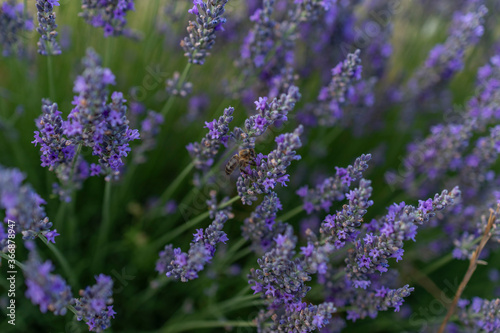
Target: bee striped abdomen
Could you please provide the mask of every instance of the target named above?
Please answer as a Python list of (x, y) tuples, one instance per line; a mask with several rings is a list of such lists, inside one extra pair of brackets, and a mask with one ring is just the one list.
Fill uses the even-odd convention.
[(240, 159), (238, 154), (236, 154), (231, 157), (231, 158), (227, 163), (225, 169), (226, 174), (229, 175), (238, 167), (240, 163)]

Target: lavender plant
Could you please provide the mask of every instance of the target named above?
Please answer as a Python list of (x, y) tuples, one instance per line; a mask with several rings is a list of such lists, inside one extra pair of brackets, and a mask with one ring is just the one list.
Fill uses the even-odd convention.
[[(0, 8), (0, 134), (0, 303), (8, 319), (0, 322), (0, 331), (185, 332), (398, 332), (403, 331), (496, 332), (500, 330), (498, 274), (499, 246), (500, 74), (498, 4), (491, 0), (389, 2), (377, 0), (248, 0), (139, 1), (123, 0), (41, 1), (3, 0)], [(37, 32), (31, 33), (35, 14), (38, 20)]]
[[(67, 120), (63, 120), (57, 105), (47, 100), (43, 100), (42, 115), (37, 121), (37, 126), (40, 131), (35, 131), (35, 140), (31, 143), (40, 144), (42, 166), (56, 172), (62, 186), (57, 184), (53, 187), (65, 201), (70, 201), (72, 190), (80, 188), (83, 181), (90, 176), (104, 175), (107, 181), (117, 178), (124, 163), (122, 159), (127, 156), (130, 151), (129, 142), (139, 138), (139, 132), (128, 127), (129, 122), (126, 117), (127, 108), (122, 93), (114, 91), (108, 104), (108, 93), (107, 86), (115, 83), (115, 75), (107, 68), (102, 68), (100, 58), (93, 50), (89, 49), (83, 63), (86, 68), (82, 75), (77, 77), (75, 81), (73, 91), (77, 93), (72, 103), (74, 107), (68, 116)], [(82, 147), (88, 147), (92, 149), (92, 154), (98, 157), (98, 163), (88, 164), (79, 154)]]

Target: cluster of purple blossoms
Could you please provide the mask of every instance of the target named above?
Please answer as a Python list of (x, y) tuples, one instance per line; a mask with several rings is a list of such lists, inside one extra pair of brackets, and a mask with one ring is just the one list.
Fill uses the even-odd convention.
[(197, 142), (188, 144), (186, 148), (193, 160), (195, 168), (205, 171), (209, 170), (213, 163), (214, 159), (218, 152), (221, 144), (226, 146), (229, 138), (229, 126), (228, 126), (233, 119), (234, 108), (229, 107), (224, 110), (223, 115), (218, 120), (216, 119), (210, 122), (205, 122), (205, 126), (209, 131), (207, 135), (201, 140), (201, 144)]
[(315, 211), (319, 212), (322, 209), (327, 212), (328, 212), (334, 201), (340, 201), (344, 199), (352, 183), (361, 178), (363, 173), (368, 167), (368, 162), (371, 158), (371, 154), (364, 154), (356, 159), (354, 163), (346, 168), (342, 168), (336, 167), (336, 173), (334, 177), (329, 177), (312, 189), (310, 189), (306, 186), (302, 187), (296, 192), (302, 199), (304, 203), (303, 208), (309, 214)]
[(85, 320), (90, 332), (101, 332), (110, 327), (111, 325), (110, 319), (113, 318), (116, 313), (113, 309), (112, 305), (113, 301), (112, 294), (113, 282), (111, 278), (101, 273), (100, 275), (95, 277), (97, 283), (93, 286), (89, 286), (84, 290), (80, 290), (79, 295), (82, 297), (73, 299), (71, 303), (76, 311), (78, 321)]
[[(52, 223), (46, 215), (44, 207), (46, 203), (33, 189), (29, 184), (22, 184), (26, 176), (17, 169), (7, 169), (0, 165), (0, 208), (5, 210), (4, 224), (8, 224), (9, 220), (15, 221), (13, 228), (16, 234), (22, 234), (24, 240), (34, 239), (41, 234), (45, 235), (53, 241), (56, 234), (56, 230), (51, 231)], [(4, 225), (0, 223), (0, 252), (6, 247), (7, 233), (5, 232)]]
[(342, 108), (348, 97), (348, 93), (351, 94), (355, 91), (354, 86), (357, 81), (361, 80), (361, 73), (362, 69), (360, 57), (359, 56), (360, 52), (358, 49), (356, 52), (348, 54), (346, 59), (338, 64), (331, 70), (332, 78), (329, 84), (321, 89), (317, 99), (318, 99), (317, 105), (312, 108), (314, 116), (318, 119), (318, 123), (323, 126), (332, 126), (338, 122), (343, 116), (343, 112)]
[(69, 202), (71, 199), (71, 192), (76, 189), (80, 189), (84, 180), (89, 177), (90, 172), (88, 163), (80, 156), (76, 156), (77, 147), (69, 140), (64, 137), (63, 130), (63, 120), (61, 116), (62, 112), (58, 110), (57, 104), (52, 102), (46, 98), (42, 102), (42, 114), (36, 121), (36, 125), (39, 130), (34, 132), (34, 142), (35, 146), (40, 145), (42, 167), (48, 167), (50, 171), (54, 171), (62, 184), (63, 185), (53, 184), (53, 191), (59, 195), (63, 200)]
[[(175, 248), (170, 244), (165, 246), (164, 250), (160, 252), (156, 265), (156, 269), (159, 273), (178, 280), (179, 279), (184, 282), (198, 278), (198, 272), (202, 271), (207, 263), (209, 263), (213, 257), (218, 243), (225, 243), (228, 239), (227, 234), (222, 230), (227, 220), (233, 217), (230, 206), (222, 209), (217, 209), (216, 192), (212, 190), (211, 195), (211, 199), (207, 200), (207, 205), (209, 206), (210, 216), (213, 221), (205, 230), (201, 228), (194, 234), (194, 238), (187, 253), (182, 252), (181, 248)], [(229, 198), (225, 198), (220, 204), (223, 205)]]
[(333, 301), (336, 306), (348, 306), (346, 319), (354, 322), (359, 319), (363, 319), (369, 317), (373, 319), (377, 317), (379, 311), (386, 311), (393, 307), (394, 312), (399, 312), (404, 302), (404, 298), (408, 297), (415, 289), (406, 285), (402, 287), (393, 289), (387, 286), (393, 284), (397, 276), (393, 270), (391, 274), (387, 273), (383, 275), (376, 274), (372, 274), (370, 278), (372, 282), (369, 288), (365, 289), (356, 288), (350, 280), (346, 278), (335, 285), (334, 289), (336, 292), (332, 294)]
[(243, 41), (240, 53), (240, 66), (244, 66), (248, 72), (252, 69), (259, 68), (263, 66), (268, 53), (271, 51), (275, 43), (273, 40), (274, 34), (273, 30), (276, 23), (272, 18), (274, 0), (264, 0), (261, 8), (256, 9), (254, 13), (250, 17), (250, 21), (254, 22), (254, 27), (249, 32)]
[[(442, 185), (447, 186), (458, 184), (462, 191), (463, 201), (453, 209), (452, 214), (446, 217), (441, 223), (443, 230), (449, 237), (432, 244), (435, 250), (427, 255), (431, 257), (437, 253), (453, 248), (453, 256), (458, 259), (468, 259), (475, 248), (474, 242), (484, 231), (482, 215), (495, 205), (500, 197), (496, 194), (499, 182), (494, 166), (500, 152), (500, 127), (494, 126), (500, 117), (500, 92), (500, 58), (496, 55), (490, 59), (489, 63), (479, 69), (477, 74), (476, 93), (466, 104), (465, 111), (457, 110), (458, 118), (451, 119), (448, 123), (433, 126), (429, 135), (423, 140), (411, 144), (408, 148), (408, 153), (403, 162), (403, 172), (399, 174), (393, 173), (387, 174), (388, 181), (396, 183), (406, 189), (410, 195), (426, 195)], [(423, 182), (423, 174), (433, 181)], [(488, 242), (487, 250), (494, 246), (494, 242)]]
[(125, 35), (133, 38), (133, 34), (129, 30), (125, 28), (127, 22), (126, 17), (128, 11), (135, 9), (133, 0), (82, 0), (82, 7), (83, 11), (79, 15), (84, 18), (87, 23), (95, 27), (103, 27), (105, 37)]
[(61, 165), (70, 165), (75, 155), (76, 146), (70, 141), (63, 137), (63, 125), (62, 112), (58, 110), (58, 105), (47, 99), (42, 99), (42, 114), (36, 121), (36, 125), (39, 130), (34, 132), (34, 142), (35, 146), (40, 145), (42, 167), (49, 167), (49, 170), (53, 171)]
[[(40, 131), (35, 131), (34, 140), (35, 147), (40, 144), (42, 166), (46, 167), (55, 172), (62, 185), (54, 184), (54, 192), (66, 201), (71, 201), (71, 193), (76, 189), (80, 188), (84, 180), (90, 176), (104, 175), (107, 181), (118, 176), (123, 165), (122, 158), (126, 157), (130, 151), (129, 142), (139, 138), (139, 132), (129, 128), (127, 119), (125, 114), (127, 109), (122, 93), (114, 92), (111, 97), (111, 102), (107, 104), (108, 98), (107, 84), (115, 84), (115, 77), (109, 69), (100, 67), (100, 59), (96, 53), (89, 49), (83, 63), (86, 68), (81, 76), (76, 77), (73, 91), (78, 93), (71, 104), (75, 105), (65, 122), (55, 104), (43, 99), (42, 114), (35, 123)], [(79, 154), (81, 147), (90, 147), (98, 158), (98, 164), (88, 164)]]
[(459, 300), (458, 305), (458, 319), (463, 324), (474, 331), (489, 332), (498, 332), (500, 329), (500, 299), (488, 300), (482, 299), (478, 297), (474, 297), (471, 301), (463, 299)]
[(271, 192), (265, 196), (261, 204), (258, 205), (248, 218), (245, 219), (242, 228), (242, 236), (246, 239), (251, 241), (252, 243), (250, 247), (254, 253), (262, 254), (270, 250), (274, 244), (274, 240), (278, 234), (284, 234), (286, 227), (286, 225), (280, 221), (276, 221), (276, 215), (278, 211), (283, 209), (280, 200), (275, 192)]
[(404, 252), (403, 245), (404, 240), (415, 240), (418, 226), (429, 221), (429, 219), (435, 216), (437, 212), (455, 204), (460, 197), (460, 190), (456, 187), (449, 193), (445, 190), (440, 194), (436, 194), (433, 199), (428, 199), (424, 201), (420, 200), (417, 208), (411, 205), (407, 205), (403, 202), (399, 204), (395, 204), (389, 207), (388, 214), (378, 220), (374, 219), (370, 223), (366, 225), (366, 234), (364, 238), (355, 242), (355, 251), (349, 252), (346, 261), (346, 270), (348, 278), (351, 279), (356, 287), (365, 289), (371, 284), (368, 274), (372, 274), (377, 270), (382, 273), (387, 271), (388, 263), (388, 258), (396, 258), (397, 261), (401, 260)]
[(304, 302), (301, 306), (299, 311), (287, 311), (279, 315), (275, 314), (271, 316), (273, 320), (271, 323), (266, 323), (272, 311), (264, 312), (262, 310), (257, 318), (258, 332), (261, 333), (286, 332), (299, 333), (308, 332), (312, 332), (325, 327), (329, 324), (332, 319), (332, 313), (337, 312), (332, 302), (326, 302), (319, 305), (308, 304)]
[(292, 85), (288, 90), (288, 91), (275, 98), (268, 104), (268, 97), (261, 97), (256, 101), (254, 103), (258, 113), (249, 117), (245, 121), (243, 129), (236, 127), (231, 135), (239, 144), (243, 148), (255, 148), (255, 139), (265, 133), (268, 127), (272, 125), (278, 125), (288, 120), (288, 113), (294, 108), (296, 103), (301, 97), (298, 88)]
[(293, 132), (280, 135), (275, 140), (277, 147), (266, 156), (259, 153), (255, 159), (256, 166), (254, 170), (248, 165), (240, 175), (236, 183), (238, 193), (241, 198), (243, 204), (251, 205), (253, 201), (257, 200), (256, 194), (269, 193), (274, 189), (276, 185), (286, 186), (290, 176), (286, 172), (286, 170), (293, 160), (298, 160), (302, 157), (296, 154), (295, 150), (301, 147), (302, 143), (300, 137), (303, 131), (303, 126), (299, 125)]
[(19, 3), (15, 0), (5, 0), (0, 7), (0, 45), (2, 49), (2, 55), (5, 57), (12, 55), (17, 55), (21, 56), (24, 52), (24, 48), (19, 37), (22, 35), (23, 31), (30, 31), (34, 29), (32, 17), (25, 13), (23, 3)]
[(73, 144), (92, 148), (93, 152), (99, 159), (99, 165), (91, 164), (90, 171), (90, 176), (104, 174), (108, 182), (112, 177), (116, 178), (120, 173), (120, 169), (124, 165), (122, 158), (126, 157), (130, 151), (129, 142), (139, 138), (139, 132), (129, 128), (127, 119), (125, 114), (127, 109), (122, 93), (114, 92), (111, 97), (111, 103), (107, 104), (108, 96), (108, 84), (115, 84), (115, 75), (107, 68), (102, 68), (100, 58), (93, 50), (89, 49), (83, 61), (85, 69), (82, 75), (76, 78), (73, 91), (79, 94), (73, 100), (74, 109), (69, 113), (68, 120), (63, 123), (63, 132)]
[(265, 298), (269, 299), (274, 307), (284, 304), (290, 310), (303, 306), (301, 300), (303, 299), (311, 288), (304, 284), (312, 279), (298, 260), (294, 260), (297, 237), (293, 235), (293, 230), (291, 226), (287, 226), (285, 233), (277, 236), (275, 240), (276, 243), (274, 247), (257, 260), (260, 269), (251, 269), (251, 273), (249, 276), (249, 282), (254, 293), (263, 293)]
[[(393, 173), (387, 173), (388, 182), (399, 183), (412, 194), (425, 195), (434, 190), (438, 180), (442, 179), (448, 171), (459, 172), (467, 167), (476, 166), (480, 168), (481, 164), (491, 165), (493, 155), (495, 147), (495, 130), (490, 131), (490, 139), (479, 138), (476, 150), (478, 153), (467, 156), (463, 155), (471, 145), (470, 141), (473, 136), (484, 131), (488, 126), (500, 118), (500, 82), (500, 57), (496, 55), (490, 59), (489, 63), (478, 70), (476, 89), (476, 95), (469, 100), (466, 106), (465, 112), (460, 112), (458, 119), (453, 119), (449, 123), (436, 125), (431, 128), (431, 133), (423, 140), (408, 145), (408, 153), (403, 162), (404, 173), (400, 175)], [(421, 183), (416, 175), (426, 174), (433, 182)], [(485, 160), (479, 159), (479, 155), (486, 147), (490, 147), (488, 153), (485, 152)], [(479, 168), (475, 176), (481, 178), (485, 174)], [(465, 190), (464, 194), (467, 198), (470, 194)], [(475, 196), (473, 191), (470, 196)]]
[(24, 271), (25, 277), (25, 282), (27, 287), (26, 292), (26, 297), (31, 300), (34, 305), (39, 305), (41, 313), (45, 313), (48, 309), (56, 315), (65, 315), (72, 299), (71, 288), (67, 285), (65, 280), (61, 276), (50, 274), (55, 269), (50, 261), (46, 261), (42, 263), (35, 250), (30, 250), (29, 260), (26, 262)]
[[(261, 293), (263, 298), (269, 301), (267, 313), (262, 312), (257, 319), (259, 327), (259, 332), (274, 332), (279, 331), (302, 332), (311, 332), (326, 325), (336, 309), (332, 303), (323, 303), (318, 306), (306, 303), (302, 301), (310, 289), (305, 283), (311, 279), (299, 258), (294, 258), (297, 239), (293, 234), (292, 226), (287, 226), (284, 234), (278, 234), (275, 240), (276, 245), (261, 258), (257, 261), (261, 269), (250, 269), (249, 281), (255, 294)], [(270, 326), (264, 324), (270, 317), (273, 321)]]
[[(369, 316), (375, 318), (378, 312), (393, 308), (398, 312), (404, 300), (414, 290), (407, 285), (400, 288), (390, 288), (396, 278), (387, 273), (384, 278), (373, 271), (363, 273), (364, 281), (350, 271), (360, 272), (377, 260), (377, 269), (381, 272), (388, 272), (387, 257), (402, 257), (402, 240), (414, 239), (417, 225), (427, 221), (438, 211), (454, 204), (460, 193), (456, 188), (450, 194), (446, 191), (432, 199), (421, 201), (418, 210), (411, 206), (399, 205), (390, 208), (390, 213), (378, 221), (374, 220), (369, 224), (362, 225), (363, 217), (373, 202), (370, 198), (372, 193), (371, 182), (360, 177), (366, 168), (366, 162), (370, 159), (370, 155), (362, 155), (355, 164), (364, 166), (355, 168), (350, 166), (345, 173), (360, 178), (358, 187), (349, 192), (349, 186), (354, 179), (349, 180), (348, 185), (344, 190), (349, 201), (334, 215), (328, 215), (320, 227), (321, 237), (317, 237), (311, 229), (306, 232), (308, 238), (307, 245), (300, 247), (300, 254), (296, 256), (295, 249), (297, 241), (292, 228), (286, 223), (274, 224), (277, 198), (274, 193), (265, 197), (262, 206), (269, 209), (269, 214), (263, 213), (259, 206), (242, 229), (247, 232), (249, 221), (255, 231), (258, 225), (262, 234), (266, 234), (265, 228), (267, 220), (272, 227), (279, 225), (283, 231), (275, 235), (273, 245), (258, 262), (260, 269), (252, 269), (248, 280), (255, 293), (259, 293), (269, 302), (267, 311), (262, 310), (257, 319), (261, 332), (272, 332), (281, 330), (297, 332), (310, 331), (320, 328), (327, 327), (331, 313), (335, 312), (335, 306), (347, 307), (347, 319), (352, 321)], [(330, 310), (321, 314), (308, 314), (306, 309), (312, 309), (313, 305), (308, 305), (302, 301), (310, 289), (305, 283), (312, 279), (312, 274), (318, 274), (318, 282), (324, 285), (327, 291), (326, 302), (313, 309), (326, 308)], [(353, 268), (350, 260), (360, 247), (358, 237), (362, 232), (366, 234), (365, 241), (382, 245), (355, 258), (360, 267)], [(335, 252), (348, 242), (355, 244), (355, 249), (348, 257), (345, 271), (334, 268), (333, 263), (344, 259), (344, 254)], [(391, 228), (397, 231), (408, 230), (389, 239), (384, 238)], [(383, 235), (373, 236), (378, 231)], [(272, 323), (267, 323), (268, 318), (272, 318)], [(269, 229), (268, 234), (275, 233)]]
[(460, 179), (460, 185), (467, 189), (467, 197), (471, 197), (478, 194), (481, 186), (493, 178), (490, 170), (497, 160), (500, 153), (500, 125), (498, 125), (489, 129), (489, 135), (480, 138), (475, 142), (474, 147), (471, 152), (463, 157), (463, 166), (459, 170), (458, 179)]
[(255, 148), (255, 139), (266, 131), (269, 126), (273, 125), (277, 125), (287, 120), (288, 113), (294, 108), (295, 104), (300, 98), (300, 94), (297, 87), (291, 86), (286, 94), (282, 94), (279, 98), (275, 98), (268, 104), (268, 97), (261, 97), (255, 102), (257, 114), (252, 116), (245, 120), (244, 128), (235, 127), (231, 133), (229, 130), (229, 124), (233, 119), (234, 108), (230, 107), (225, 109), (222, 116), (210, 122), (205, 122), (205, 127), (210, 131), (201, 142), (190, 143), (186, 147), (194, 162), (195, 167), (200, 170), (205, 171), (209, 170), (213, 164), (214, 158), (219, 151), (221, 144), (227, 147), (229, 138), (234, 139), (239, 145), (241, 149), (251, 148)]
[(447, 40), (442, 44), (438, 44), (431, 50), (427, 59), (422, 67), (416, 71), (414, 75), (409, 82), (406, 90), (407, 98), (412, 99), (427, 93), (440, 82), (449, 80), (458, 72), (462, 70), (466, 49), (478, 43), (480, 38), (484, 32), (484, 17), (488, 11), (486, 7), (480, 3), (483, 1), (471, 1), (462, 12), (455, 13)]
[(225, 6), (229, 0), (193, 0), (193, 6), (188, 12), (191, 14), (196, 15), (196, 21), (189, 21), (189, 25), (187, 28), (188, 36), (183, 39), (180, 44), (185, 52), (185, 56), (189, 58), (189, 62), (194, 64), (203, 65), (207, 56), (209, 55), (209, 51), (215, 43), (215, 32), (219, 30), (224, 30), (223, 26), (227, 19), (221, 16), (225, 13)]
[[(242, 45), (238, 64), (245, 78), (239, 82), (234, 82), (233, 86), (245, 94), (253, 94), (253, 90), (260, 91), (269, 91), (269, 96), (274, 97), (287, 90), (293, 85), (297, 77), (294, 72), (295, 52), (296, 41), (299, 36), (298, 32), (300, 24), (310, 20), (316, 20), (319, 12), (324, 10), (323, 1), (305, 1), (297, 2), (288, 10), (287, 5), (282, 2), (271, 0), (264, 0), (261, 8), (257, 8), (251, 13), (250, 18), (254, 25), (245, 38)], [(256, 82), (257, 87), (248, 87), (247, 82), (254, 82), (256, 77), (260, 80)], [(273, 16), (280, 17), (280, 21), (275, 20)], [(245, 82), (243, 87), (241, 83)], [(276, 15), (272, 14), (277, 11)]]
[(36, 0), (37, 14), (39, 25), (37, 31), (41, 36), (38, 42), (38, 52), (39, 54), (48, 56), (61, 54), (61, 50), (60, 46), (56, 40), (58, 33), (54, 30), (57, 28), (57, 24), (55, 22), (56, 15), (53, 11), (53, 6), (59, 6), (59, 0)]
[(349, 192), (345, 197), (349, 200), (348, 204), (344, 204), (341, 211), (337, 211), (334, 215), (327, 215), (320, 228), (321, 238), (322, 243), (333, 245), (336, 249), (342, 248), (346, 242), (354, 242), (354, 241), (359, 233), (359, 228), (363, 221), (363, 217), (366, 213), (368, 208), (373, 205), (373, 201), (370, 198), (373, 190), (371, 186), (371, 181), (363, 179), (361, 179), (359, 183), (359, 187)]

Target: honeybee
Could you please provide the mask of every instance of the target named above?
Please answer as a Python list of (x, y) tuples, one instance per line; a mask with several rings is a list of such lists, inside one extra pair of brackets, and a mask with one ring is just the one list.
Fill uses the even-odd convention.
[(248, 149), (243, 149), (238, 152), (238, 154), (233, 155), (226, 165), (225, 170), (226, 174), (229, 175), (239, 166), (240, 169), (243, 173), (243, 169), (248, 165), (252, 165), (255, 166), (255, 150), (252, 148), (246, 148)]

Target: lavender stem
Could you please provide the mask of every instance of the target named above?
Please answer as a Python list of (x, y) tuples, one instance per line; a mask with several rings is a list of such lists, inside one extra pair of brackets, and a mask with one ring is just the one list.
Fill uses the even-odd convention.
[[(162, 110), (161, 111), (161, 115), (165, 118), (168, 113), (169, 112), (174, 101), (175, 96), (174, 95), (170, 95)], [(185, 67), (177, 84), (177, 88), (181, 88), (186, 78), (191, 67), (191, 63), (189, 62), (188, 62)]]
[(64, 256), (54, 244), (50, 243), (44, 235), (40, 234), (38, 236), (42, 241), (53, 253), (61, 265), (66, 275), (67, 275), (71, 285), (77, 285), (77, 281), (75, 276), (72, 270), (65, 257)]

